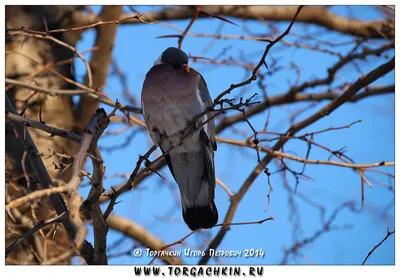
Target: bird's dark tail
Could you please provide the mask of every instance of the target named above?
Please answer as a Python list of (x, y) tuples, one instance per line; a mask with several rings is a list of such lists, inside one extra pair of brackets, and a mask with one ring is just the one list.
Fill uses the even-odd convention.
[(206, 206), (196, 206), (185, 208), (183, 206), (183, 217), (186, 223), (191, 230), (197, 230), (202, 228), (206, 228), (208, 229), (213, 227), (217, 223), (218, 219), (218, 211), (213, 200), (212, 203)]
[(183, 218), (190, 229), (195, 230), (203, 228), (211, 228), (218, 222), (218, 213), (214, 202), (215, 190), (215, 179), (213, 155), (212, 150), (205, 146), (203, 150), (196, 152), (183, 152), (173, 151), (165, 157), (172, 174), (179, 187), (181, 198)]

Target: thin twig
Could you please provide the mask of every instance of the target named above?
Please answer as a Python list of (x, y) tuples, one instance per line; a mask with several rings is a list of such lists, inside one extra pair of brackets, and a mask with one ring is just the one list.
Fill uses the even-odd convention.
[(68, 32), (73, 31), (81, 31), (99, 26), (104, 25), (115, 24), (119, 24), (129, 20), (136, 19), (143, 23), (149, 24), (150, 23), (157, 23), (155, 22), (145, 22), (139, 18), (143, 15), (139, 13), (135, 14), (135, 15), (122, 18), (122, 19), (107, 21), (99, 21), (95, 23), (90, 24), (78, 27), (74, 27), (65, 29), (64, 28), (51, 30), (48, 30), (47, 25), (46, 23), (45, 25), (46, 31), (37, 31), (28, 29), (24, 27), (16, 28), (7, 28), (5, 32), (22, 31), (31, 34), (39, 35), (44, 36), (56, 33)]
[(232, 198), (234, 195), (230, 190), (225, 183), (223, 183), (220, 179), (216, 178), (216, 182), (226, 191), (230, 198)]
[(374, 251), (384, 242), (393, 234), (396, 232), (394, 231), (389, 231), (389, 227), (387, 230), (387, 233), (385, 237), (376, 245), (371, 249), (362, 263), (363, 266), (367, 260)]
[(178, 48), (181, 49), (182, 47), (182, 43), (186, 35), (191, 27), (198, 17), (200, 9), (199, 6), (196, 6), (196, 11), (193, 17), (189, 23), (188, 25), (183, 32), (179, 37), (178, 42)]
[(68, 214), (69, 213), (65, 212), (53, 218), (46, 221), (42, 221), (26, 232), (16, 240), (9, 246), (6, 248), (5, 253), (6, 258), (14, 249), (18, 244), (24, 240), (26, 240), (32, 236), (32, 235), (46, 226), (52, 224), (61, 222), (67, 218), (68, 218)]

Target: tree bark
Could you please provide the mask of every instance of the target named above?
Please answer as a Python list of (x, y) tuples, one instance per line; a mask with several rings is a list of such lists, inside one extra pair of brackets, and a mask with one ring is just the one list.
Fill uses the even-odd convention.
[[(71, 85), (56, 76), (49, 74), (44, 70), (33, 77), (29, 75), (40, 70), (43, 65), (68, 59), (73, 57), (73, 52), (46, 40), (20, 35), (6, 38), (6, 77), (31, 82), (38, 85), (53, 89), (70, 89)], [(65, 130), (73, 130), (73, 104), (71, 96), (62, 96), (52, 97), (29, 90), (14, 87), (10, 87), (6, 92), (18, 112), (22, 112), (29, 118), (43, 121), (50, 125), (59, 127)], [(45, 21), (49, 29), (73, 27), (73, 18), (83, 8), (76, 6), (7, 6), (5, 10), (6, 20), (6, 28), (19, 28), (23, 27), (35, 30), (45, 30)], [(12, 200), (34, 190), (38, 189), (39, 185), (28, 159), (24, 155), (24, 148), (16, 137), (11, 124), (6, 126), (5, 146), (6, 166), (6, 201)], [(57, 215), (48, 201), (44, 200), (35, 204), (28, 203), (18, 211), (15, 210), (6, 214), (6, 246), (12, 243), (16, 234), (20, 235), (35, 224), (35, 221), (48, 219)], [(70, 155), (74, 154), (78, 145), (70, 140), (59, 137), (50, 137), (45, 133), (36, 129), (28, 129), (40, 153), (58, 152)], [(9, 255), (10, 261), (17, 261), (22, 264), (37, 264), (44, 260), (43, 240), (40, 236), (34, 235), (31, 242), (24, 243), (19, 246), (17, 251)], [(69, 249), (70, 241), (65, 230), (62, 225), (58, 225), (55, 235), (45, 253), (47, 257), (56, 256)], [(43, 160), (52, 179), (69, 180), (70, 171), (62, 171), (53, 165), (59, 159), (53, 156)], [(54, 36), (74, 46), (80, 38), (80, 32), (60, 33)], [(73, 80), (73, 66), (69, 64), (53, 67), (61, 74)], [(46, 233), (51, 227), (42, 230)], [(62, 262), (69, 263), (69, 259)]]

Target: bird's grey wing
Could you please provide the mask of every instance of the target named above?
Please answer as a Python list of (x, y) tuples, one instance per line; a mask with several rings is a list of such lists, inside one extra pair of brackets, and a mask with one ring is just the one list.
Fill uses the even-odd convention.
[[(199, 72), (199, 79), (198, 88), (197, 92), (199, 95), (200, 100), (204, 103), (205, 108), (206, 108), (213, 104), (213, 102), (209, 93), (207, 85), (203, 77)], [(205, 126), (204, 130), (207, 136), (207, 137), (209, 141), (210, 139), (213, 150), (215, 151), (217, 150), (217, 146), (215, 136), (215, 124), (214, 119), (209, 122)], [(211, 112), (210, 111), (204, 119), (208, 119), (214, 115), (215, 114)]]
[[(192, 153), (186, 158), (189, 166), (183, 167), (187, 173), (181, 173), (176, 175), (186, 177), (186, 180), (179, 183), (181, 189), (183, 213), (184, 219), (190, 229), (195, 230), (201, 228), (211, 228), (218, 222), (218, 211), (214, 201), (215, 195), (215, 178), (214, 151), (216, 150), (215, 131), (214, 118), (202, 126), (198, 132), (198, 136), (196, 141), (201, 150)], [(198, 72), (197, 79), (196, 100), (194, 105), (200, 106), (202, 111), (211, 105), (212, 103), (205, 80)], [(212, 114), (209, 113), (201, 119), (202, 122), (207, 121)], [(182, 156), (180, 160), (184, 160)]]
[[(200, 130), (199, 138), (204, 146), (203, 151), (203, 156), (205, 160), (205, 168), (204, 179), (207, 180), (210, 186), (208, 187), (209, 191), (208, 195), (212, 203), (214, 198), (215, 192), (215, 172), (214, 157), (214, 153), (217, 149), (217, 146), (215, 136), (215, 123), (213, 118)], [(207, 85), (202, 75), (198, 72), (199, 78), (197, 93), (199, 94), (199, 100), (203, 102), (205, 108), (209, 107), (213, 102), (209, 93)], [(203, 120), (207, 120), (212, 117), (214, 113), (208, 113), (206, 117), (203, 118)]]

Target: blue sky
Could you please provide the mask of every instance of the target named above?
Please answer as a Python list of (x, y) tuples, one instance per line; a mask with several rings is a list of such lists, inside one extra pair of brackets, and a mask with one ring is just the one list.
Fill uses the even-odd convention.
[[(274, 190), (267, 210), (268, 183), (264, 175), (259, 176), (241, 202), (234, 218), (234, 222), (255, 221), (272, 216), (276, 219), (259, 225), (235, 226), (229, 231), (219, 247), (220, 250), (264, 249), (265, 258), (222, 258), (222, 262), (211, 259), (210, 263), (241, 264), (278, 264), (283, 256), (283, 248), (291, 246), (293, 242), (287, 191), (284, 188), (280, 173), (270, 176)], [(374, 188), (365, 187), (365, 206), (363, 212), (355, 213), (345, 209), (339, 213), (334, 224), (341, 227), (351, 225), (350, 229), (336, 230), (321, 236), (318, 240), (302, 249), (300, 258), (288, 262), (295, 264), (360, 264), (373, 246), (385, 236), (387, 227), (394, 229), (394, 217), (393, 192), (372, 181)], [(357, 120), (363, 120), (350, 128), (316, 135), (316, 141), (334, 150), (346, 146), (347, 154), (358, 163), (370, 163), (385, 160), (394, 162), (394, 94), (363, 99), (355, 104), (345, 104), (330, 115), (301, 131), (300, 134), (335, 126), (343, 126)], [(139, 189), (121, 196), (115, 212), (134, 221), (148, 229), (167, 244), (177, 241), (190, 232), (182, 219), (177, 187), (166, 168), (161, 173), (170, 180), (166, 183), (155, 175), (141, 184)], [(177, 39), (155, 39), (160, 35), (177, 34), (173, 30), (162, 25), (120, 25), (114, 48), (114, 58), (127, 77), (129, 88), (139, 103), (142, 84), (146, 73), (163, 50), (170, 46), (177, 46)], [(361, 208), (361, 189), (360, 176), (350, 169), (324, 165), (307, 165), (306, 173), (313, 180), (301, 180), (298, 189), (299, 193), (326, 207), (326, 218), (345, 201), (355, 201), (356, 207)], [(257, 164), (255, 150), (243, 149), (220, 143), (216, 155), (216, 175), (236, 193), (248, 175)], [(267, 63), (277, 58), (278, 65), (286, 67), (293, 61), (301, 67), (301, 82), (314, 77), (325, 77), (329, 66), (339, 59), (333, 55), (276, 44), (269, 53)], [(183, 43), (183, 50), (191, 54), (215, 58), (224, 48), (229, 47), (228, 55), (235, 57), (242, 51), (248, 62), (257, 63), (265, 47), (265, 43), (253, 41), (225, 40), (219, 41), (208, 52), (202, 52), (212, 40), (208, 38), (186, 37)], [(134, 167), (139, 154), (144, 154), (151, 145), (149, 136), (144, 133), (137, 133), (127, 148), (110, 152), (103, 151), (108, 176), (118, 173), (130, 173)], [(192, 67), (196, 68), (206, 79), (211, 96), (215, 97), (231, 85), (247, 79), (250, 74), (239, 67), (210, 65), (191, 63)], [(299, 238), (307, 238), (320, 228), (319, 211), (295, 196), (301, 223)], [(222, 34), (243, 35), (244, 21), (231, 18), (239, 27), (213, 19), (202, 19), (194, 23), (190, 33), (213, 33), (223, 25)], [(304, 103), (273, 107), (270, 112), (269, 131), (284, 132), (290, 127), (288, 108), (293, 112), (310, 104)], [(269, 96), (285, 93), (289, 84), (295, 83), (296, 75), (293, 70), (285, 69), (274, 74), (265, 81)], [(394, 264), (394, 236), (391, 236), (368, 260), (367, 264)], [(345, 7), (332, 7), (331, 12), (367, 20), (382, 18), (372, 7), (351, 7), (352, 13)], [(215, 228), (205, 233), (197, 233), (175, 249), (195, 248), (196, 244), (202, 243), (202, 251), (206, 248), (205, 242), (213, 238), (219, 229)], [(113, 100), (117, 98), (123, 103), (127, 101), (122, 94), (122, 88), (117, 78), (110, 75), (105, 90)], [(335, 85), (344, 81), (353, 82), (361, 75), (354, 66), (347, 66), (337, 73)], [(216, 201), (221, 223), (229, 206), (229, 197), (218, 185), (216, 191)], [(387, 51), (388, 58), (371, 58), (357, 63), (363, 75), (393, 56), (393, 51)], [(305, 157), (308, 146), (298, 140), (291, 140), (285, 146), (285, 152)], [(152, 258), (125, 256), (109, 260), (111, 264), (147, 264)], [(82, 51), (93, 47), (95, 32), (86, 31), (77, 48)], [(132, 133), (128, 131), (117, 137), (113, 136), (100, 139), (100, 146), (112, 146), (121, 142)], [(351, 37), (331, 32), (326, 32), (317, 38), (334, 42), (351, 40)], [(266, 111), (250, 119), (256, 130), (263, 129), (267, 113)], [(264, 24), (249, 21), (246, 26), (258, 35), (268, 32)], [(330, 154), (312, 147), (310, 159), (327, 159)], [(376, 81), (375, 85), (394, 84), (394, 72)], [(328, 103), (324, 101), (298, 117), (296, 121), (302, 120)], [(124, 179), (113, 178), (104, 180), (106, 189), (125, 181)], [(132, 240), (126, 239), (123, 244), (110, 253), (117, 253), (132, 247)], [(247, 97), (257, 92), (261, 101), (262, 95), (256, 85), (250, 85), (245, 93)], [(79, 79), (86, 73), (83, 64), (77, 60), (75, 71)], [(219, 136), (243, 140), (242, 136), (227, 130)], [(111, 244), (122, 236), (118, 233), (110, 230), (107, 244)], [(373, 173), (368, 176), (387, 185), (387, 177)], [(304, 34), (304, 25), (295, 23), (292, 34)], [(188, 20), (169, 22), (182, 29), (186, 27)], [(353, 46), (336, 47), (334, 50), (346, 54)], [(245, 123), (235, 126), (250, 135), (251, 131)], [(183, 258), (186, 263), (196, 264), (200, 258)], [(159, 8), (139, 6), (138, 11), (143, 12)], [(273, 161), (268, 167), (272, 173), (279, 169)], [(303, 164), (289, 163), (294, 169), (301, 170)], [(282, 31), (287, 27), (288, 23), (274, 24)], [(311, 26), (309, 31), (324, 31), (322, 27)], [(295, 35), (289, 35), (287, 41), (299, 40)], [(328, 88), (321, 87), (307, 92), (319, 92)], [(234, 97), (241, 94), (241, 90), (236, 90), (230, 95)], [(395, 174), (393, 168), (379, 169)], [(295, 185), (294, 179), (289, 177), (290, 187)], [(313, 44), (313, 41), (300, 41), (305, 44)], [(87, 191), (87, 187), (81, 190), (84, 195)], [(109, 130), (123, 127), (116, 125)], [(94, 6), (96, 13), (101, 9)], [(261, 72), (265, 73), (266, 69), (262, 67)], [(103, 106), (107, 111), (111, 108)]]

